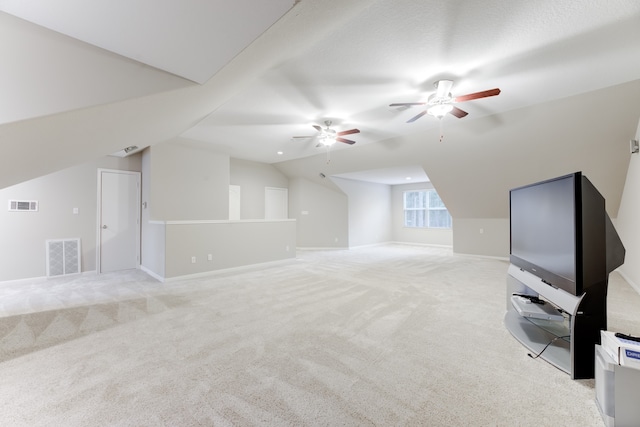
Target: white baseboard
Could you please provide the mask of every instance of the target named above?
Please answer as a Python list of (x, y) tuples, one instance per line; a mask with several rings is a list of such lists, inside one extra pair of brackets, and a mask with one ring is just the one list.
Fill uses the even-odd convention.
[(393, 241), (388, 243), (393, 244), (415, 246), (431, 247), (438, 248), (451, 249), (454, 247), (451, 245), (435, 244), (429, 243), (411, 242)]
[(359, 249), (373, 247), (383, 246), (395, 243), (395, 242), (388, 241), (386, 242), (382, 242), (369, 244), (361, 245), (350, 246), (349, 249)]
[(342, 250), (349, 250), (349, 247), (296, 247), (296, 251), (322, 251), (337, 250), (335, 251)]
[(163, 277), (154, 272), (142, 265), (140, 265), (139, 268), (144, 272), (155, 279), (161, 282), (164, 282), (165, 280)]
[(250, 271), (256, 269), (262, 269), (266, 267), (278, 265), (296, 261), (296, 258), (288, 258), (286, 259), (266, 262), (222, 269), (208, 271), (204, 272), (165, 278), (158, 278), (156, 274), (152, 277), (156, 278), (164, 283), (168, 283), (176, 281), (189, 279), (210, 277), (223, 274), (243, 272)]
[(640, 286), (631, 280), (628, 275), (627, 275), (619, 268), (615, 270), (614, 271), (618, 272), (629, 285), (639, 294), (640, 294)]
[(393, 244), (411, 246), (432, 247), (437, 248), (452, 249), (452, 245), (443, 245), (423, 243), (411, 242), (387, 241), (386, 242), (374, 243), (370, 244), (353, 246), (345, 247), (296, 247), (296, 250), (303, 251), (318, 251), (341, 250), (353, 250), (380, 246), (391, 245)]
[(24, 283), (37, 283), (59, 279), (64, 278), (71, 278), (80, 275), (80, 276), (89, 275), (95, 275), (98, 273), (94, 270), (89, 271), (85, 271), (78, 273), (47, 277), (49, 276), (41, 276), (28, 278), (8, 280), (6, 281), (0, 281), (0, 286), (6, 285), (10, 285)]
[(3, 281), (0, 282), (0, 286), (5, 285), (10, 285), (24, 283), (36, 283), (43, 282), (49, 279), (49, 278), (45, 276), (42, 276), (38, 277), (29, 278), (21, 279), (15, 279), (11, 280)]
[(503, 261), (510, 262), (510, 258), (508, 257), (491, 256), (487, 255), (472, 254), (456, 253), (455, 252), (456, 255), (469, 257), (487, 259), (491, 259)]

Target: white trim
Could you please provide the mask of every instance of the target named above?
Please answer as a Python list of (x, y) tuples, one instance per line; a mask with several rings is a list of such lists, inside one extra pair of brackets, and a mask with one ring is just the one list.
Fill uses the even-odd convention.
[(452, 249), (453, 249), (453, 246), (451, 245), (435, 244), (429, 243), (411, 242), (393, 241), (389, 243), (393, 243), (391, 244), (409, 245), (422, 246), (439, 248)]
[(349, 249), (360, 249), (374, 247), (388, 245), (393, 243), (389, 241), (385, 242), (383, 242), (367, 244), (361, 245), (349, 246)]
[(629, 276), (623, 272), (620, 268), (618, 268), (614, 270), (614, 271), (619, 273), (626, 282), (639, 294), (640, 294), (640, 286), (631, 280)]
[(154, 220), (149, 220), (148, 223), (158, 225), (181, 225), (204, 224), (217, 224), (250, 223), (260, 223), (283, 222), (295, 222), (297, 219), (275, 219), (271, 220), (259, 219), (248, 219), (244, 220), (172, 220), (168, 221)]
[(97, 207), (96, 216), (97, 222), (96, 247), (96, 272), (101, 275), (101, 240), (102, 212), (101, 208), (102, 196), (101, 192), (102, 188), (102, 172), (130, 175), (135, 175), (137, 178), (137, 183), (138, 189), (137, 193), (136, 214), (137, 221), (136, 236), (136, 268), (140, 268), (141, 264), (141, 194), (142, 189), (141, 182), (141, 172), (114, 169), (98, 168), (97, 171)]
[[(71, 280), (77, 276), (94, 275), (98, 273), (94, 270), (89, 271), (84, 271), (79, 273), (75, 273), (71, 275), (63, 275), (50, 277), (44, 276), (40, 276), (29, 278), (17, 279), (2, 281), (0, 281), (0, 288), (4, 285), (10, 285), (24, 283), (39, 283), (47, 281), (51, 281), (68, 279)], [(68, 277), (72, 275), (74, 277)]]
[(510, 258), (508, 257), (493, 256), (485, 255), (474, 254), (458, 253), (454, 252), (455, 255), (469, 257), (473, 258), (490, 259), (508, 262), (510, 262)]
[[(253, 269), (262, 269), (269, 266), (273, 266), (290, 262), (292, 263), (298, 259), (294, 257), (281, 260), (272, 261), (261, 263), (226, 268), (191, 274), (159, 279), (164, 283), (168, 283), (181, 280), (208, 277), (223, 274), (241, 272), (250, 271)], [(157, 278), (157, 275), (153, 276)]]
[(152, 271), (146, 267), (142, 265), (138, 268), (140, 268), (140, 270), (144, 272), (153, 278), (159, 281), (164, 283), (165, 281), (165, 279), (163, 277), (156, 273)]
[(348, 247), (296, 247), (297, 252), (298, 251), (315, 251), (342, 250), (350, 250), (350, 248)]
[(44, 276), (40, 276), (36, 277), (19, 279), (15, 279), (3, 281), (0, 281), (0, 287), (4, 285), (8, 285), (24, 283), (38, 283), (43, 282), (49, 280), (55, 279), (61, 277), (65, 277), (63, 276), (58, 276), (54, 278), (52, 278)]
[(269, 194), (282, 193), (284, 192), (285, 197), (286, 201), (286, 206), (284, 214), (284, 218), (277, 218), (280, 219), (287, 219), (289, 216), (289, 207), (288, 188), (276, 187), (264, 186), (264, 198), (265, 202), (264, 211), (264, 218), (268, 220), (272, 220), (276, 218), (267, 218), (267, 205), (269, 201), (273, 201), (273, 199), (269, 197)]

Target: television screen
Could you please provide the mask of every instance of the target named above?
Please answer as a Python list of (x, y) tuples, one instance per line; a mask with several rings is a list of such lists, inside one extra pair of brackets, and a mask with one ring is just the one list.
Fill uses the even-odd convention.
[(580, 197), (581, 173), (577, 173), (510, 190), (511, 241), (511, 263), (537, 276), (550, 285), (576, 295), (582, 292), (577, 285), (580, 278), (580, 230), (581, 212)]

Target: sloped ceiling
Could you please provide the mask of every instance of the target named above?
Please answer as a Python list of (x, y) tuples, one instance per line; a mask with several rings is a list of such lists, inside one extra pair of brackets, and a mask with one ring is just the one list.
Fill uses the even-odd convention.
[[(592, 176), (616, 213), (629, 154), (627, 141), (634, 136), (640, 114), (638, 83), (640, 71), (640, 3), (634, 0), (591, 1), (551, 0), (429, 1), (399, 0), (315, 0), (262, 2), (243, 0), (237, 8), (224, 2), (185, 1), (178, 3), (166, 1), (98, 2), (64, 1), (56, 11), (46, 1), (30, 2), (29, 10), (20, 14), (15, 10), (23, 2), (0, 0), (0, 45), (4, 65), (0, 70), (0, 188), (135, 145), (147, 146), (177, 137), (240, 158), (274, 164), (286, 173), (316, 179), (320, 170), (329, 175), (422, 165), (454, 215), (461, 217), (505, 217), (505, 188), (579, 169)], [(458, 105), (470, 114), (462, 120), (449, 115), (441, 122), (428, 115), (411, 124), (404, 123), (421, 110), (388, 107), (389, 103), (424, 101), (434, 91), (433, 82), (444, 77), (454, 80), (453, 96), (499, 87), (501, 95)], [(330, 118), (337, 130), (359, 128), (353, 147), (341, 144), (332, 149), (330, 164), (312, 140), (291, 138), (315, 134), (312, 124), (320, 124)]]
[(46, 0), (2, 0), (1, 5), (2, 10), (30, 22), (136, 61), (198, 83), (204, 83), (292, 7), (294, 0), (272, 0), (266, 1), (246, 0), (189, 0), (177, 2), (173, 0), (134, 0), (124, 1), (102, 0), (57, 0), (53, 2)]

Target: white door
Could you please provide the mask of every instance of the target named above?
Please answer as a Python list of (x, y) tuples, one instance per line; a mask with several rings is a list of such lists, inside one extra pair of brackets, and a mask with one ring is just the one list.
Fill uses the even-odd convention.
[(98, 272), (103, 273), (136, 268), (139, 264), (140, 242), (139, 204), (140, 196), (140, 172), (135, 172), (108, 170), (98, 170), (99, 207), (98, 224)]
[(288, 219), (288, 189), (284, 188), (265, 187), (265, 219), (269, 220), (278, 219)]
[(241, 208), (241, 187), (237, 185), (229, 185), (229, 220), (240, 220), (241, 218), (240, 214)]

